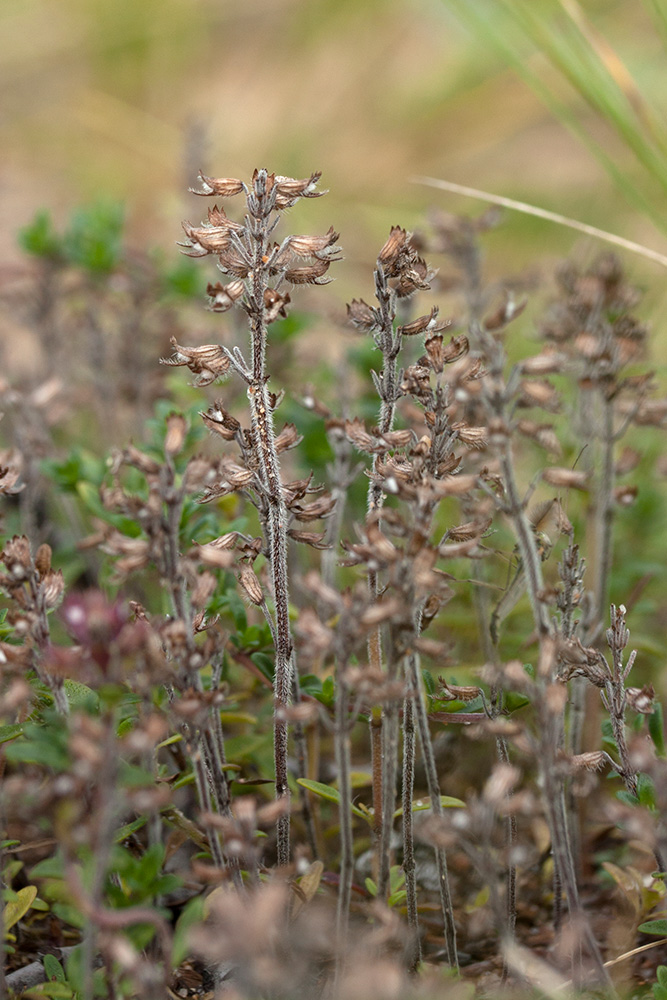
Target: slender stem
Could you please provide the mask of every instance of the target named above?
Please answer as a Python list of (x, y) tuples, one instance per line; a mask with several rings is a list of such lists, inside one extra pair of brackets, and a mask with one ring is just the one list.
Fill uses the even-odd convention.
[(338, 658), (336, 665), (335, 742), (335, 750), (340, 798), (339, 817), (341, 854), (336, 926), (337, 948), (336, 952), (337, 978), (341, 971), (345, 955), (354, 865), (352, 818), (352, 792), (350, 768), (350, 729), (348, 715), (349, 690), (345, 678), (346, 663)]
[(613, 506), (613, 493), (615, 476), (614, 469), (614, 451), (613, 402), (603, 397), (602, 404), (602, 459), (596, 499), (596, 579), (594, 580), (597, 623), (602, 621), (608, 605), (608, 593), (612, 556), (612, 530), (614, 513)]
[(414, 791), (415, 761), (415, 738), (414, 695), (410, 691), (404, 699), (403, 708), (403, 782), (402, 793), (403, 863), (407, 900), (408, 923), (414, 934), (414, 941), (410, 962), (410, 966), (414, 971), (421, 960), (421, 948), (419, 933), (415, 854), (414, 849), (414, 820), (412, 806)]
[[(433, 816), (443, 818), (443, 809), (440, 798), (440, 790), (436, 763), (430, 736), (427, 711), (419, 673), (419, 660), (416, 652), (406, 655), (405, 664), (406, 676), (413, 692), (415, 709), (420, 740), (425, 767), (427, 783)], [(435, 846), (435, 851), (439, 890), (443, 915), (446, 947), (449, 964), (458, 968), (458, 960), (456, 942), (456, 933), (445, 850), (440, 846)]]
[(288, 513), (283, 493), (275, 441), (272, 406), (267, 385), (268, 377), (265, 370), (267, 331), (264, 312), (264, 295), (269, 283), (265, 265), (268, 249), (266, 218), (261, 216), (266, 200), (265, 192), (257, 190), (259, 206), (258, 218), (250, 218), (248, 228), (253, 264), (250, 275), (247, 307), (250, 323), (252, 357), (251, 362), (251, 378), (247, 391), (251, 415), (252, 430), (267, 507), (266, 524), (269, 560), (272, 578), (275, 613), (274, 744), (276, 797), (284, 802), (285, 809), (277, 821), (277, 861), (279, 866), (288, 865), (290, 856), (290, 829), (288, 771), (288, 725), (286, 712), (292, 687), (293, 649), (289, 612), (287, 545)]
[[(396, 312), (395, 295), (389, 287), (382, 263), (378, 261), (374, 272), (375, 286), (381, 320), (381, 325), (375, 336), (377, 346), (381, 349), (383, 358), (382, 372), (376, 382), (381, 398), (378, 428), (382, 435), (392, 429), (396, 410), (398, 366), (397, 361), (402, 338), (395, 334), (393, 327)], [(385, 818), (390, 810), (393, 817), (395, 794), (395, 781), (390, 801), (386, 770), (390, 765), (386, 743), (386, 713), (378, 706), (373, 706), (370, 715), (371, 766), (373, 779), (372, 794), (374, 821), (373, 829), (376, 849), (375, 863), (379, 888), (385, 880), (388, 887), (388, 859), (390, 832), (385, 827)], [(368, 656), (370, 669), (382, 671), (383, 660), (381, 626), (370, 632), (368, 640)], [(368, 490), (368, 514), (379, 511), (383, 503), (382, 488), (371, 478)], [(378, 574), (373, 570), (368, 570), (368, 587), (372, 603), (377, 600), (379, 592)], [(397, 750), (398, 740), (396, 724), (395, 750)], [(377, 455), (373, 460), (373, 472), (377, 464)]]

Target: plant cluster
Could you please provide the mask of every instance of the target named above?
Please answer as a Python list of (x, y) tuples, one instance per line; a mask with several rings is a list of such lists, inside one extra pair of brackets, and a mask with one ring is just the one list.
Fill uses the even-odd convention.
[[(209, 310), (226, 315), (222, 334), (191, 347), (160, 264), (135, 272), (118, 234), (95, 241), (91, 213), (60, 238), (43, 215), (23, 235), (46, 299), (32, 319), (39, 343), (33, 372), (2, 392), (10, 407), (0, 470), (3, 497), (0, 754), (5, 987), (25, 997), (334, 996), (470, 995), (468, 983), (481, 977), (539, 987), (547, 973), (562, 986), (618, 988), (640, 933), (662, 933), (667, 835), (667, 781), (661, 707), (636, 649), (628, 653), (632, 610), (650, 578), (633, 582), (623, 550), (642, 491), (628, 481), (667, 413), (643, 364), (648, 329), (633, 313), (640, 301), (616, 258), (603, 254), (589, 266), (562, 265), (552, 299), (534, 320), (520, 280), (485, 281), (479, 239), (500, 220), (494, 211), (473, 220), (435, 213), (423, 234), (393, 226), (375, 261), (372, 302), (356, 297), (347, 310), (359, 339), (340, 380), (301, 369), (294, 333), (308, 339), (307, 323), (289, 315), (300, 286), (325, 284), (341, 253), (333, 227), (321, 236), (279, 234), (286, 210), (320, 194), (318, 173), (300, 180), (256, 170), (250, 180), (201, 176), (196, 195), (217, 200), (201, 225), (184, 222), (186, 256), (214, 259), (225, 280), (208, 283)], [(85, 430), (67, 403), (54, 413), (43, 367), (58, 337), (56, 378), (69, 385), (64, 335), (74, 310), (83, 317), (77, 333), (86, 349), (106, 352), (90, 365), (106, 395), (80, 396), (84, 415), (99, 405), (127, 416), (127, 380), (142, 375), (160, 323), (173, 348), (162, 370), (188, 368), (194, 385), (155, 381), (154, 416), (106, 455), (75, 443)], [(592, 908), (581, 895), (584, 872), (598, 894)], [(444, 319), (432, 293), (447, 299), (453, 316)], [(605, 825), (606, 844), (592, 819), (591, 800)], [(615, 793), (604, 789), (597, 773), (605, 767)], [(527, 356), (529, 321), (539, 331)], [(124, 433), (120, 417), (104, 430)], [(604, 938), (601, 915), (615, 932)]]

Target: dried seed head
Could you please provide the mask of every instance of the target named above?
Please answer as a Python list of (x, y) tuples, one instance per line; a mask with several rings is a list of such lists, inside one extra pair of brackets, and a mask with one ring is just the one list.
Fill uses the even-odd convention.
[(540, 446), (554, 456), (558, 456), (563, 452), (557, 436), (551, 424), (540, 424), (534, 421), (520, 420), (517, 425), (519, 432), (535, 441)]
[(41, 582), (41, 588), (45, 605), (49, 609), (57, 607), (63, 597), (65, 585), (62, 570), (48, 572)]
[(200, 411), (200, 416), (209, 430), (219, 435), (225, 440), (233, 440), (240, 429), (241, 425), (223, 406), (220, 400), (217, 400), (205, 413)]
[(520, 773), (518, 769), (508, 764), (499, 764), (494, 767), (492, 774), (486, 783), (482, 794), (486, 802), (498, 809), (503, 804), (514, 787), (517, 783), (520, 777)]
[(172, 336), (171, 341), (174, 352), (173, 357), (160, 359), (160, 363), (172, 366), (187, 366), (197, 377), (193, 383), (197, 386), (204, 386), (208, 385), (225, 375), (229, 370), (230, 362), (223, 348), (219, 345), (204, 345), (192, 348), (180, 346)]
[(439, 311), (438, 306), (433, 306), (429, 315), (422, 316), (411, 322), (399, 327), (397, 332), (404, 336), (413, 336), (428, 332), (434, 334), (438, 334), (447, 328), (452, 325), (452, 320), (445, 320), (438, 324), (437, 319)]
[(207, 293), (209, 297), (209, 308), (215, 312), (227, 312), (243, 294), (245, 285), (241, 279), (237, 279), (225, 285), (219, 282), (215, 284), (208, 283), (207, 288)]
[(39, 547), (35, 556), (35, 567), (41, 579), (42, 579), (51, 571), (51, 564), (52, 552), (51, 548), (48, 544), (44, 543)]
[(314, 257), (320, 259), (332, 259), (340, 254), (340, 248), (335, 245), (339, 235), (332, 226), (324, 236), (304, 235), (294, 235), (289, 237), (285, 248), (300, 257)]
[(184, 254), (193, 257), (199, 257), (211, 254), (218, 254), (229, 246), (231, 232), (241, 230), (242, 226), (228, 219), (222, 211), (216, 208), (209, 213), (209, 218), (213, 217), (219, 220), (218, 224), (213, 225), (209, 222), (198, 227), (187, 221), (182, 222), (182, 226), (187, 238), (187, 242), (176, 244), (181, 247)]
[(248, 598), (252, 603), (259, 606), (263, 604), (264, 598), (261, 585), (259, 579), (250, 565), (243, 563), (240, 568), (238, 578), (241, 587)]
[(460, 441), (470, 447), (479, 450), (485, 449), (488, 443), (487, 429), (484, 427), (472, 427), (468, 426), (463, 422), (459, 422), (452, 425), (452, 431), (455, 431)]
[(246, 279), (251, 272), (252, 266), (251, 262), (246, 255), (237, 248), (227, 245), (220, 250), (218, 260), (218, 267), (223, 273), (231, 275), (239, 279)]
[(559, 374), (563, 372), (566, 361), (566, 356), (554, 350), (546, 351), (539, 355), (525, 359), (520, 364), (521, 371), (524, 375), (537, 376), (543, 376), (553, 374)]
[(240, 193), (246, 188), (242, 181), (235, 178), (211, 178), (205, 175), (200, 170), (199, 177), (202, 189), (189, 188), (190, 192), (197, 195), (204, 196), (230, 197)]
[(292, 301), (288, 292), (280, 293), (272, 288), (267, 288), (264, 293), (264, 318), (266, 323), (271, 324), (279, 318), (287, 318), (287, 305)]
[(655, 699), (656, 695), (652, 683), (640, 688), (633, 687), (627, 688), (625, 692), (628, 706), (633, 710), (639, 714), (652, 715), (655, 709)]
[(574, 772), (578, 770), (594, 771), (598, 771), (604, 766), (607, 761), (607, 755), (602, 751), (591, 751), (569, 757), (568, 762)]
[(546, 380), (523, 380), (521, 384), (521, 395), (519, 405), (526, 407), (539, 407), (554, 412), (558, 411), (560, 404), (560, 399), (559, 395), (553, 386)]
[(165, 439), (165, 453), (168, 455), (174, 455), (179, 453), (184, 446), (187, 430), (187, 423), (184, 416), (179, 413), (171, 413), (167, 418), (167, 431)]
[(449, 344), (445, 345), (441, 334), (436, 334), (425, 340), (425, 347), (429, 361), (434, 370), (439, 373), (443, 372), (444, 365), (453, 363), (465, 355), (469, 349), (469, 343), (468, 338), (462, 335), (451, 338)]
[(315, 172), (308, 178), (300, 180), (283, 176), (275, 175), (274, 180), (276, 192), (275, 204), (277, 209), (292, 207), (301, 198), (307, 198), (320, 197), (327, 193), (326, 191), (317, 191), (316, 186), (321, 176), (321, 172)]
[(297, 446), (303, 438), (298, 433), (295, 424), (288, 423), (283, 428), (281, 432), (276, 437), (274, 442), (275, 448), (277, 453), (281, 453)]
[(316, 260), (314, 263), (306, 266), (289, 268), (284, 273), (285, 279), (292, 284), (315, 284), (320, 285), (329, 283), (332, 279), (323, 277), (329, 268), (331, 260)]
[(437, 696), (439, 699), (448, 701), (457, 700), (465, 702), (470, 702), (481, 696), (482, 690), (476, 686), (462, 686), (450, 684), (443, 677), (439, 676), (438, 678), (441, 688)]
[(27, 579), (32, 569), (32, 561), (29, 542), (26, 536), (13, 536), (5, 545), (0, 555), (0, 559), (5, 565), (11, 579), (17, 581)]
[(196, 546), (196, 552), (199, 559), (206, 565), (216, 568), (221, 568), (226, 569), (233, 565), (234, 561), (234, 553), (227, 548), (218, 545), (214, 542)]
[(392, 226), (389, 237), (381, 249), (378, 255), (378, 263), (381, 265), (388, 276), (392, 276), (400, 270), (399, 262), (402, 252), (405, 256), (405, 249), (410, 239), (410, 234), (406, 230), (399, 226)]
[(615, 503), (619, 506), (624, 507), (631, 506), (636, 500), (638, 493), (638, 487), (635, 485), (626, 484), (628, 485), (615, 487), (613, 493)]
[(544, 470), (542, 474), (543, 480), (553, 486), (566, 489), (570, 488), (585, 491), (588, 489), (587, 482), (589, 474), (585, 471), (579, 471), (571, 469), (558, 467), (552, 467)]
[(321, 550), (331, 548), (331, 544), (326, 541), (326, 536), (325, 532), (318, 533), (316, 532), (308, 532), (290, 528), (287, 533), (294, 540), (301, 543), (306, 544), (316, 549)]
[(362, 299), (359, 300), (355, 299), (352, 302), (347, 304), (347, 311), (348, 319), (354, 326), (367, 332), (369, 332), (377, 327), (379, 323), (379, 318), (377, 312)]

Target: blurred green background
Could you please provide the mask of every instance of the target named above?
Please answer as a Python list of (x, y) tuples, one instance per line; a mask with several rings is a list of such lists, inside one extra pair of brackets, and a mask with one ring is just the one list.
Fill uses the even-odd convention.
[[(206, 173), (247, 177), (256, 165), (298, 176), (320, 169), (331, 196), (305, 206), (310, 231), (334, 223), (348, 259), (338, 273), (345, 286), (361, 260), (371, 263), (390, 223), (416, 224), (430, 204), (477, 213), (481, 205), (411, 184), (413, 174), (428, 174), (534, 202), (667, 251), (665, 199), (667, 168), (661, 177), (666, 141), (660, 102), (667, 98), (663, 0), (373, 0), (119, 0), (2, 0), (0, 7), (0, 76), (3, 155), (0, 161), (0, 263), (16, 257), (15, 232), (42, 206), (61, 221), (74, 205), (104, 196), (126, 202), (132, 240), (171, 250), (182, 216), (199, 221), (205, 205), (185, 192), (200, 166)], [(488, 239), (489, 253), (504, 269), (554, 260), (582, 241), (575, 234), (538, 221), (509, 214), (500, 232)], [(638, 259), (630, 263), (640, 281), (655, 287), (663, 280), (659, 268)], [(606, 94), (607, 106), (594, 106), (585, 86)], [(643, 160), (632, 140), (632, 127), (646, 139)]]

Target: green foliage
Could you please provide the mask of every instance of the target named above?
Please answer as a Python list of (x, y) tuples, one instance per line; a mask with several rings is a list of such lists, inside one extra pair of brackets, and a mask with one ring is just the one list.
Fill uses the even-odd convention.
[(657, 983), (652, 986), (652, 991), (654, 1000), (667, 1000), (667, 966), (659, 965), (656, 970)]
[(90, 205), (78, 208), (72, 213), (63, 237), (63, 248), (68, 261), (98, 277), (110, 273), (118, 264), (121, 256), (124, 221), (124, 208), (120, 203), (100, 201)]
[(19, 231), (18, 240), (20, 247), (27, 253), (33, 256), (48, 258), (56, 262), (63, 254), (64, 250), (61, 239), (55, 231), (51, 214), (46, 210), (41, 210), (36, 213), (33, 221)]

